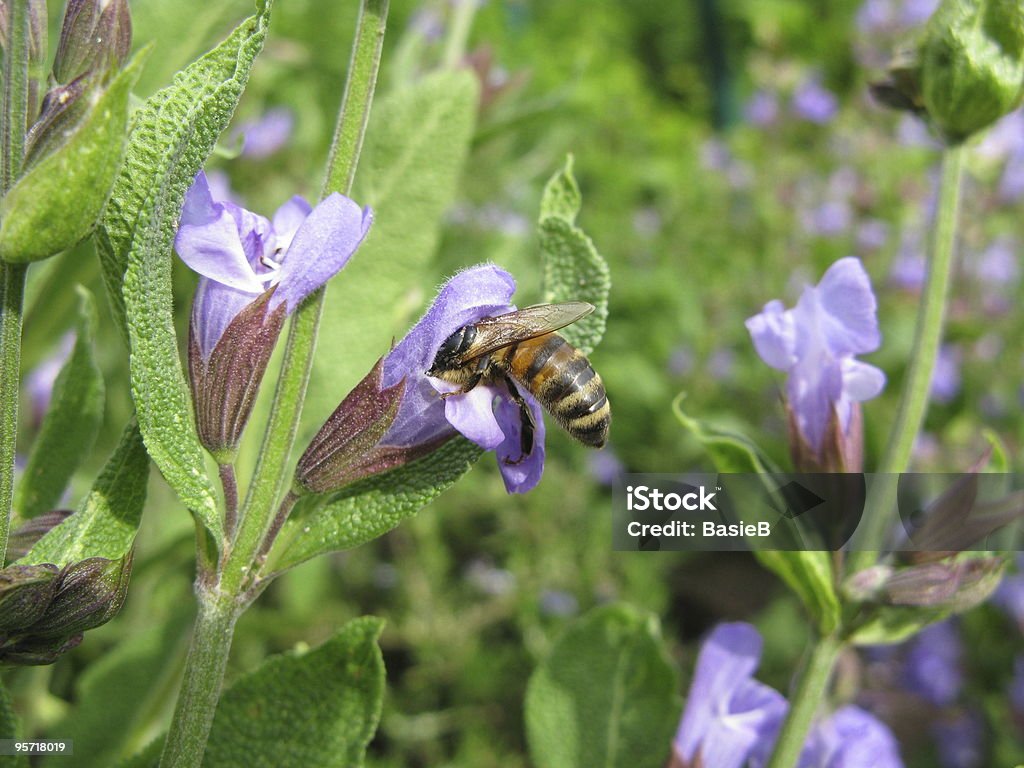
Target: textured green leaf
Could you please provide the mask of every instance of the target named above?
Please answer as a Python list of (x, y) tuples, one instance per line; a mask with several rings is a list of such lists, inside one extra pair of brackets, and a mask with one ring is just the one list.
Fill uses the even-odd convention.
[(365, 751), (376, 729), (380, 716), (385, 680), (383, 659), (377, 643), (384, 622), (372, 616), (350, 621), (337, 635), (316, 649), (303, 654), (285, 654), (271, 657), (252, 673), (237, 681), (226, 691), (218, 706), (202, 766), (206, 768), (278, 768), (282, 766), (308, 766), (350, 768), (363, 765)]
[(15, 503), (20, 519), (30, 519), (55, 508), (78, 465), (91, 449), (101, 424), (104, 402), (104, 388), (102, 375), (95, 361), (93, 347), (96, 314), (92, 295), (85, 289), (79, 286), (79, 310), (75, 343), (54, 384), (50, 408), (32, 448), (25, 471), (21, 478)]
[(665, 764), (679, 712), (676, 673), (666, 657), (656, 619), (626, 605), (609, 605), (596, 609), (575, 623), (557, 642), (550, 656), (533, 672), (528, 685), (525, 704), (526, 730), (533, 763), (540, 768), (615, 768), (662, 768)]
[(125, 144), (130, 92), (139, 76), (148, 48), (135, 58), (98, 97), (68, 141), (30, 169), (11, 190), (0, 205), (0, 253), (8, 262), (31, 262), (52, 256), (74, 245), (91, 231), (107, 199), (122, 159)]
[(436, 451), (401, 468), (354, 483), (333, 496), (327, 503), (307, 516), (294, 515), (288, 519), (272, 551), (270, 559), (272, 571), (281, 571), (320, 554), (354, 547), (381, 536), (418, 511), (451, 485), (469, 469), (483, 451), (463, 438), (454, 438)]
[(608, 300), (611, 284), (608, 266), (590, 239), (574, 222), (581, 205), (581, 195), (572, 171), (572, 157), (568, 156), (565, 167), (549, 180), (542, 196), (540, 217), (538, 225), (544, 272), (543, 291), (545, 302), (586, 301), (595, 306), (593, 313), (559, 332), (568, 341), (587, 355), (594, 349), (604, 334), (608, 312)]
[[(177, 681), (181, 660), (185, 655), (192, 608), (183, 602), (179, 610), (165, 621), (153, 624), (143, 631), (127, 637), (113, 649), (91, 663), (76, 681), (74, 708), (48, 731), (52, 736), (72, 740), (75, 746), (75, 767), (80, 768), (106, 768), (116, 764), (118, 758), (147, 725), (150, 718), (170, 704), (166, 692)], [(55, 768), (64, 768), (67, 759), (56, 755), (43, 764)]]
[(250, 68), (266, 37), (268, 10), (263, 10), (240, 25), (222, 44), (180, 73), (172, 85), (151, 96), (133, 116), (133, 129), (124, 164), (103, 217), (97, 242), (104, 274), (116, 317), (129, 336), (131, 381), (140, 428), (153, 461), (190, 511), (198, 517), (218, 542), (222, 539), (215, 492), (205, 472), (204, 454), (196, 433), (189, 395), (174, 333), (171, 282), (172, 244), (184, 195), (227, 125), (248, 78)]
[(372, 110), (353, 195), (360, 204), (372, 205), (376, 216), (369, 236), (349, 265), (328, 290), (319, 330), (318, 353), (303, 410), (310, 418), (304, 434), (310, 436), (338, 404), (346, 386), (354, 385), (407, 329), (431, 295), (436, 276), (431, 266), (444, 214), (453, 199), (473, 135), (478, 99), (477, 79), (468, 71), (434, 73), (377, 101)]
[(754, 553), (762, 565), (776, 573), (799, 598), (814, 620), (819, 631), (823, 634), (830, 634), (839, 625), (841, 608), (834, 584), (832, 569), (832, 553), (824, 551), (775, 551), (759, 550)]
[(90, 492), (76, 512), (41, 538), (18, 564), (54, 563), (60, 566), (94, 557), (119, 560), (129, 552), (135, 537), (145, 501), (149, 470), (149, 462), (137, 425), (131, 424), (125, 429), (120, 442)]
[(781, 471), (755, 443), (744, 435), (728, 430), (719, 428), (689, 416), (682, 409), (681, 405), (685, 395), (679, 395), (673, 403), (673, 412), (678, 420), (700, 443), (712, 460), (717, 470), (724, 473), (776, 473)]

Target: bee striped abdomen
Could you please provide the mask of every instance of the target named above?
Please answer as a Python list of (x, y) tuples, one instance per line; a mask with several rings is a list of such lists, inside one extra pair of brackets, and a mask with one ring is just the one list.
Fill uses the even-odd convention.
[(564, 429), (581, 442), (592, 447), (601, 447), (606, 443), (610, 420), (610, 409), (602, 381), (585, 356), (557, 334), (551, 333), (511, 345), (503, 359), (509, 373), (539, 400)]

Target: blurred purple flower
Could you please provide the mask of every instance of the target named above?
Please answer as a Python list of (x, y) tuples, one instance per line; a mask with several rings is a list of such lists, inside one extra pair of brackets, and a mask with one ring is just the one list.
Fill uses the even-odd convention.
[(851, 224), (853, 214), (849, 204), (844, 200), (833, 200), (824, 201), (805, 216), (804, 228), (808, 233), (826, 237), (834, 237), (840, 235), (848, 230)]
[(908, 27), (917, 26), (927, 21), (938, 7), (939, 0), (904, 0), (901, 16), (901, 22)]
[(444, 20), (438, 11), (429, 7), (423, 7), (413, 13), (408, 24), (409, 30), (429, 41), (437, 41), (442, 38), (445, 30)]
[(577, 614), (579, 610), (579, 604), (577, 598), (572, 594), (563, 590), (545, 590), (541, 593), (539, 606), (542, 614), (549, 616), (562, 617), (569, 617)]
[(214, 199), (205, 174), (200, 172), (187, 193), (174, 246), (182, 260), (201, 276), (193, 307), (192, 319), (200, 352), (206, 358), (237, 314), (271, 287), (276, 287), (268, 303), (268, 315), (282, 304), (289, 314), (308, 296), (342, 268), (366, 235), (372, 221), (372, 212), (337, 193), (330, 195), (313, 210), (302, 197), (295, 196), (279, 208), (271, 221), (229, 202)]
[(273, 154), (283, 147), (291, 137), (294, 126), (294, 116), (291, 110), (285, 107), (277, 107), (268, 110), (259, 118), (247, 121), (238, 126), (233, 135), (242, 139), (241, 154), (246, 157), (257, 159), (265, 158)]
[(942, 768), (981, 768), (987, 764), (985, 749), (985, 723), (977, 714), (970, 711), (958, 711), (932, 724), (931, 732), (936, 743), (939, 762)]
[(979, 156), (992, 160), (1005, 160), (1024, 152), (1024, 111), (1018, 109), (1003, 117), (988, 130), (977, 147), (976, 151)]
[(71, 354), (75, 344), (75, 336), (71, 332), (64, 334), (56, 350), (37, 365), (25, 378), (24, 388), (30, 402), (32, 423), (36, 429), (40, 426), (49, 408), (55, 383), (60, 371)]
[(687, 375), (694, 369), (695, 357), (692, 347), (682, 343), (671, 352), (668, 363), (668, 369), (671, 374), (682, 377)]
[(897, 142), (904, 146), (915, 147), (940, 148), (941, 144), (931, 133), (925, 123), (917, 117), (908, 114), (902, 116), (897, 124), (896, 133)]
[(717, 626), (701, 647), (687, 699), (684, 713), (673, 743), (676, 758), (685, 766), (698, 765), (719, 768), (741, 768), (753, 754), (768, 754), (788, 706), (783, 696), (772, 688), (752, 679), (761, 656), (762, 641), (756, 629), (747, 623), (729, 623)]
[(920, 233), (915, 230), (908, 230), (902, 234), (899, 250), (890, 267), (889, 280), (892, 284), (899, 288), (910, 291), (919, 291), (923, 285), (926, 275), (927, 263), (922, 244)]
[(743, 109), (745, 118), (749, 123), (759, 127), (769, 127), (777, 122), (780, 110), (777, 93), (762, 89), (755, 92)]
[(467, 582), (482, 593), (492, 597), (499, 597), (510, 593), (516, 589), (516, 576), (506, 569), (499, 568), (482, 560), (477, 559), (470, 562), (465, 571), (465, 578)]
[(889, 225), (884, 221), (877, 219), (867, 219), (859, 224), (857, 231), (857, 246), (859, 250), (866, 251), (876, 251), (884, 247), (888, 240), (889, 232)]
[(588, 468), (591, 475), (600, 485), (611, 487), (621, 476), (625, 470), (624, 465), (611, 448), (607, 445), (604, 450), (588, 453)]
[(1010, 704), (1015, 713), (1024, 719), (1024, 655), (1017, 655), (1014, 660), (1014, 672), (1008, 687), (1008, 692)]
[(804, 81), (793, 93), (791, 105), (795, 114), (807, 121), (818, 124), (824, 124), (830, 122), (838, 112), (838, 101), (835, 95), (822, 85), (819, 77), (815, 76)]
[(714, 349), (707, 362), (707, 372), (715, 381), (727, 381), (732, 379), (735, 371), (735, 361), (736, 355), (733, 349), (726, 347), (718, 347)]
[(947, 404), (953, 400), (959, 392), (961, 387), (961, 376), (960, 371), (962, 356), (962, 352), (959, 346), (949, 344), (945, 344), (940, 347), (933, 371), (930, 389), (930, 394), (933, 401), (940, 404)]
[(1012, 236), (1003, 235), (998, 237), (974, 260), (970, 267), (975, 278), (980, 282), (996, 287), (1013, 288), (1020, 279), (1020, 267), (1017, 256), (1018, 244)]
[(457, 386), (426, 375), (442, 343), (456, 331), (485, 317), (512, 311), (511, 299), (516, 287), (511, 274), (492, 265), (482, 265), (459, 272), (444, 285), (426, 314), (384, 360), (382, 385), (389, 388), (406, 378), (405, 392), (393, 424), (381, 441), (381, 446), (406, 447), (438, 439), (454, 429), (486, 450), (495, 450), (508, 493), (523, 493), (537, 485), (543, 471), (545, 451), (545, 429), (540, 405), (527, 391), (519, 390), (532, 412), (535, 423), (533, 451), (526, 457), (521, 456), (521, 413), (503, 384), (479, 384), (467, 393), (441, 399), (440, 394), (458, 390)]
[(875, 716), (858, 707), (850, 705), (838, 709), (830, 717), (814, 725), (799, 759), (798, 768), (904, 768), (896, 740), (889, 728)]
[(1016, 558), (1017, 573), (1005, 576), (993, 596), (992, 602), (1006, 612), (1011, 619), (1015, 621), (1021, 632), (1024, 633), (1024, 554), (1018, 554)]
[(861, 5), (856, 14), (856, 22), (859, 29), (864, 32), (876, 33), (890, 29), (894, 23), (896, 15), (892, 0), (866, 0)]
[(929, 626), (920, 632), (911, 643), (905, 660), (904, 681), (906, 688), (930, 703), (940, 707), (952, 704), (959, 696), (963, 686), (963, 676), (961, 668), (961, 659), (963, 652), (962, 642), (953, 620), (946, 620)]
[(787, 388), (788, 405), (800, 434), (814, 452), (820, 452), (830, 424), (836, 418), (844, 435), (850, 425), (855, 403), (875, 397), (884, 387), (886, 375), (878, 368), (856, 360), (855, 355), (876, 351), (881, 340), (876, 313), (876, 301), (867, 275), (858, 259), (847, 257), (838, 261), (828, 269), (817, 286), (806, 286), (795, 307), (787, 311), (778, 299), (767, 303), (761, 313), (748, 319), (746, 324), (758, 353), (767, 364), (788, 373)]

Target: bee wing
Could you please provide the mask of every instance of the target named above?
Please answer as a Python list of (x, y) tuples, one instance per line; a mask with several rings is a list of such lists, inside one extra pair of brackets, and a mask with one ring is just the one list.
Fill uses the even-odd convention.
[(547, 334), (564, 327), (591, 313), (595, 308), (587, 302), (563, 302), (565, 303), (535, 305), (501, 315), (485, 318), (474, 324), (477, 332), (474, 341), (461, 359), (463, 363), (512, 344)]

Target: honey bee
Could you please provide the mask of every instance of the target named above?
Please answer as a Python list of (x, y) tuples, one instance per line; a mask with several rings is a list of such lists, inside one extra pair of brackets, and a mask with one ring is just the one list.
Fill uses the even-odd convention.
[(478, 385), (504, 383), (521, 413), (521, 457), (508, 463), (516, 464), (529, 456), (533, 449), (535, 425), (532, 414), (518, 388), (522, 387), (536, 398), (567, 433), (585, 445), (601, 449), (606, 443), (610, 421), (610, 409), (603, 383), (584, 354), (577, 350), (555, 332), (592, 312), (595, 308), (585, 301), (531, 306), (501, 315), (487, 317), (458, 329), (442, 343), (426, 375), (460, 386), (459, 390), (441, 395), (446, 397), (467, 393)]

